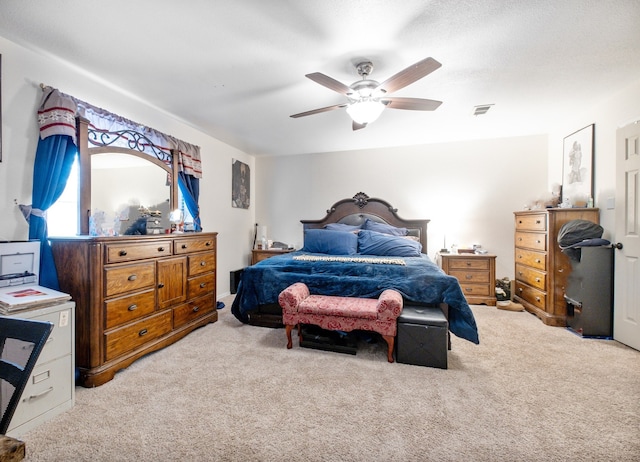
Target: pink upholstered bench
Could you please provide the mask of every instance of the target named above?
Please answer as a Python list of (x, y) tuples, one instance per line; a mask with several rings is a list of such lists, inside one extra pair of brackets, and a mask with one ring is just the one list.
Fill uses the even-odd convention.
[(286, 331), (288, 349), (292, 348), (291, 332), (294, 326), (298, 325), (298, 336), (302, 336), (300, 324), (312, 324), (328, 330), (338, 330), (342, 331), (363, 330), (373, 331), (381, 334), (388, 346), (388, 362), (393, 363), (393, 353), (397, 328), (397, 319), (403, 309), (403, 301), (400, 293), (391, 289), (384, 290), (378, 299), (372, 299), (332, 296), (318, 295), (311, 295), (307, 286), (303, 283), (294, 283), (279, 294), (279, 302), (283, 312), (282, 316)]

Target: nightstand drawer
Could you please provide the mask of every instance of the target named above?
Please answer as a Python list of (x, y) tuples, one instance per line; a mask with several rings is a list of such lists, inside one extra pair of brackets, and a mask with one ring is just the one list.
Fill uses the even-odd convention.
[(515, 258), (516, 262), (528, 266), (542, 270), (546, 270), (546, 254), (539, 252), (527, 250), (516, 247), (515, 252)]
[(493, 296), (493, 291), (489, 284), (467, 284), (461, 282), (460, 286), (465, 296)]
[(461, 258), (451, 258), (449, 262), (449, 270), (463, 269), (488, 270), (490, 263), (488, 259), (480, 258), (471, 258), (467, 259)]
[(470, 271), (454, 270), (450, 270), (449, 274), (457, 278), (460, 283), (490, 283), (490, 274), (486, 271)]
[(536, 250), (546, 251), (546, 235), (543, 233), (537, 233), (515, 232), (515, 245), (518, 247), (522, 247), (531, 249)]

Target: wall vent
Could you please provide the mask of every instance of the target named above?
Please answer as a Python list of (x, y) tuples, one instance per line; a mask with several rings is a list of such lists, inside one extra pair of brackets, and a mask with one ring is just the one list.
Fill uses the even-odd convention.
[(488, 111), (494, 104), (488, 104), (484, 105), (474, 106), (474, 114), (475, 116), (479, 115), (483, 115), (487, 113)]

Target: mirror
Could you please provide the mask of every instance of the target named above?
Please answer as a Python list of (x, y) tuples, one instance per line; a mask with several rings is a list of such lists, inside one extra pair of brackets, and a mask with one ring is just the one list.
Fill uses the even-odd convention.
[(171, 190), (167, 171), (141, 156), (123, 153), (102, 153), (91, 155), (91, 202), (90, 235), (105, 236), (129, 234), (159, 234), (170, 228), (169, 215)]
[(79, 235), (109, 236), (129, 234), (159, 234), (171, 229), (169, 214), (178, 205), (178, 172), (174, 152), (158, 146), (137, 132), (106, 132), (90, 128), (88, 119), (78, 118), (79, 176)]

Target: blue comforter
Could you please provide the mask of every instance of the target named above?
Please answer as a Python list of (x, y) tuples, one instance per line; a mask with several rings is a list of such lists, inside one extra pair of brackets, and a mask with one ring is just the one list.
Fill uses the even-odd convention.
[(323, 261), (298, 261), (293, 258), (297, 255), (316, 255), (303, 252), (295, 252), (287, 254), (275, 256), (244, 269), (237, 293), (231, 308), (232, 313), (242, 322), (248, 323), (248, 312), (257, 309), (259, 305), (277, 303), (279, 293), (294, 282), (304, 282), (313, 294), (369, 298), (377, 298), (386, 288), (393, 288), (402, 294), (405, 301), (423, 304), (432, 304), (445, 303), (449, 306), (449, 329), (454, 335), (478, 344), (479, 340), (475, 319), (456, 278), (447, 275), (425, 255), (421, 257), (402, 257), (406, 265), (337, 262)]

